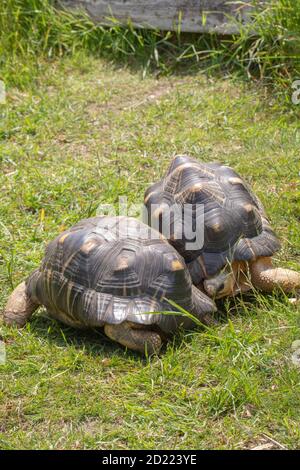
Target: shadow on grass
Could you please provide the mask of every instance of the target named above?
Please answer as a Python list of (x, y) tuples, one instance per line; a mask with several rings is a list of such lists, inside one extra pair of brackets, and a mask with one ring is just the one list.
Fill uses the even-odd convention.
[[(117, 343), (110, 340), (104, 333), (102, 328), (78, 329), (73, 328), (49, 317), (43, 309), (42, 311), (33, 317), (29, 324), (31, 334), (48, 342), (53, 343), (60, 347), (66, 347), (71, 346), (84, 351), (88, 355), (101, 359), (114, 357), (120, 359), (131, 360), (145, 365), (149, 362), (149, 358), (123, 347)], [(244, 295), (217, 301), (218, 311), (215, 318), (217, 323), (209, 327), (208, 330), (212, 332), (217, 328), (222, 327), (227, 324), (229, 319), (240, 318), (259, 315), (264, 311), (267, 312), (279, 306), (288, 305), (287, 297), (282, 294), (262, 294), (255, 292), (251, 292)], [(164, 355), (169, 344), (172, 351), (180, 349), (182, 345), (187, 344), (192, 341), (192, 337), (191, 333), (198, 334), (206, 333), (207, 327), (203, 328), (197, 326), (192, 330), (188, 330), (180, 329), (164, 343), (160, 356)]]
[[(106, 356), (117, 355), (121, 357), (128, 356), (138, 359), (148, 360), (141, 355), (123, 347), (109, 339), (105, 334), (102, 328), (75, 329), (47, 316), (46, 312), (42, 310), (32, 317), (30, 324), (30, 332), (37, 337), (42, 338), (61, 347), (72, 346), (79, 349), (83, 349), (89, 354), (96, 356)], [(227, 323), (229, 317), (238, 316), (244, 316), (257, 309), (261, 310), (264, 304), (276, 299), (276, 301), (283, 300), (282, 296), (259, 296), (255, 293), (249, 293), (241, 297), (229, 298), (217, 301), (218, 311), (216, 315), (216, 324), (209, 327), (210, 330)], [(189, 334), (191, 331), (200, 333), (206, 329), (197, 326), (192, 330), (181, 330), (169, 339), (176, 348), (180, 346), (183, 341), (188, 341)], [(164, 352), (166, 345), (164, 345), (162, 352)]]
[(102, 328), (76, 329), (66, 325), (56, 320), (51, 318), (44, 311), (33, 316), (29, 326), (31, 334), (35, 336), (43, 339), (48, 342), (53, 343), (60, 347), (72, 346), (80, 350), (84, 349), (87, 355), (98, 356), (101, 360), (105, 357), (117, 356), (121, 358), (125, 356), (135, 360), (141, 360), (146, 361), (146, 359), (141, 355), (123, 347), (112, 341), (105, 335)]

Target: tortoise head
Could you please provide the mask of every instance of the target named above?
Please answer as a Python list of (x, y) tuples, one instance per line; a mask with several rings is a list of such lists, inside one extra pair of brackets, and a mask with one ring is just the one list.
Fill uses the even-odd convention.
[(224, 269), (213, 277), (208, 279), (204, 281), (204, 287), (207, 294), (211, 297), (217, 299), (227, 296), (234, 296), (240, 293), (244, 293), (251, 289), (252, 286), (248, 271), (248, 264), (243, 261), (235, 261), (231, 263), (229, 261)]
[(212, 298), (216, 299), (221, 298), (225, 296), (231, 296), (235, 294), (235, 275), (231, 272), (224, 271), (213, 277), (204, 281), (204, 287), (207, 294)]

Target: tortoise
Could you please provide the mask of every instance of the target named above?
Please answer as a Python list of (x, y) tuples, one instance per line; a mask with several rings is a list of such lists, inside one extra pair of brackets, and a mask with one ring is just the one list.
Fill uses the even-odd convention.
[[(167, 238), (185, 259), (194, 284), (198, 286), (212, 298), (218, 298), (235, 295), (249, 290), (253, 287), (261, 291), (270, 292), (277, 288), (289, 293), (300, 288), (300, 274), (295, 271), (272, 266), (272, 257), (280, 248), (280, 242), (272, 229), (262, 204), (239, 174), (229, 167), (218, 163), (204, 163), (190, 157), (177, 155), (172, 161), (164, 177), (146, 190), (144, 202), (148, 215), (148, 223), (162, 231), (162, 221), (171, 209), (171, 228)], [(185, 205), (190, 205), (192, 214), (191, 218), (192, 224), (196, 224), (196, 207), (202, 207), (204, 212), (201, 226), (197, 225), (203, 232), (203, 243), (192, 250), (187, 248), (187, 237), (183, 234), (184, 219), (181, 213), (180, 222), (182, 226), (179, 231), (174, 227), (176, 218), (171, 207), (178, 206), (182, 212)]]
[(40, 305), (45, 306), (50, 316), (76, 328), (104, 327), (105, 335), (126, 347), (139, 352), (158, 353), (164, 340), (181, 325), (186, 328), (193, 327), (193, 318), (180, 314), (178, 308), (174, 308), (174, 302), (206, 324), (213, 321), (211, 314), (217, 308), (212, 300), (193, 286), (188, 270), (181, 255), (156, 231), (134, 218), (101, 216), (82, 220), (74, 226), (58, 235), (46, 248), (45, 255), (40, 267), (36, 270), (12, 292), (4, 311), (4, 323), (22, 327)]

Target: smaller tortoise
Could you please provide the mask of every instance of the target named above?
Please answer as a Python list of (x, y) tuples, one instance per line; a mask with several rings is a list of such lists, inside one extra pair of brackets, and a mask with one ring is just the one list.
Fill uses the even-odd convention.
[(210, 314), (216, 310), (215, 305), (211, 299), (194, 287), (183, 259), (176, 251), (160, 234), (134, 218), (102, 216), (83, 220), (60, 235), (48, 245), (40, 268), (35, 271), (12, 292), (4, 311), (4, 322), (22, 327), (39, 305), (45, 306), (51, 316), (73, 327), (104, 327), (104, 332), (108, 337), (133, 350), (151, 354), (159, 351), (166, 334), (172, 333), (181, 325), (188, 328), (193, 327), (193, 320), (179, 313), (171, 314), (157, 313), (177, 310), (166, 299), (171, 300), (193, 314), (204, 323), (208, 323), (212, 320)]
[[(247, 291), (253, 287), (266, 292), (272, 292), (276, 287), (285, 292), (290, 292), (300, 288), (300, 273), (290, 270), (272, 266), (272, 255), (280, 249), (280, 244), (270, 225), (262, 204), (243, 180), (232, 168), (216, 163), (203, 163), (186, 156), (176, 156), (172, 162), (164, 178), (146, 190), (144, 202), (148, 212), (148, 224), (156, 227), (162, 232), (164, 217), (170, 217), (170, 208), (178, 206), (181, 212), (179, 220), (180, 227), (176, 229), (176, 216), (171, 217), (171, 229), (169, 234), (165, 234), (171, 243), (185, 259), (194, 284), (204, 289), (211, 297), (218, 298)], [(196, 221), (196, 207), (200, 205), (204, 208), (204, 218), (196, 230), (203, 230), (203, 244), (194, 250), (186, 248), (187, 237), (184, 236), (183, 207), (191, 206), (191, 219), (194, 225)]]

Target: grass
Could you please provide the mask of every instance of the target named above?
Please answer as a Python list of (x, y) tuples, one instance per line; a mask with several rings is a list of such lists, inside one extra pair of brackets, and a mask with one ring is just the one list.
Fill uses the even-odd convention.
[[(298, 108), (293, 104), (285, 113), (262, 85), (252, 85), (230, 77), (208, 78), (200, 73), (155, 78), (152, 74), (142, 80), (141, 72), (78, 52), (51, 62), (45, 62), (37, 83), (22, 90), (9, 85), (6, 105), (0, 105), (0, 166), (0, 309), (4, 304), (11, 289), (27, 276), (41, 261), (45, 244), (59, 232), (84, 217), (94, 215), (100, 203), (117, 203), (119, 195), (127, 195), (130, 202), (140, 202), (148, 185), (159, 178), (175, 153), (188, 153), (203, 161), (217, 160), (235, 167), (250, 183), (262, 200), (284, 247), (275, 262), (298, 269), (300, 260), (299, 220), (299, 131)], [(6, 345), (7, 363), (0, 366), (0, 449), (73, 449), (197, 449), (211, 448), (241, 449), (264, 445), (294, 449), (300, 446), (300, 386), (299, 371), (291, 362), (291, 343), (299, 337), (300, 311), (283, 297), (255, 295), (219, 305), (223, 315), (218, 325), (209, 329), (178, 333), (161, 357), (147, 360), (112, 343), (99, 332), (81, 333), (51, 320), (42, 309), (21, 332), (1, 325), (1, 336)]]
[[(121, 26), (116, 23), (110, 29), (95, 25), (83, 12), (73, 13), (58, 8), (56, 0), (2, 0), (0, 7), (0, 74), (7, 83), (23, 88), (27, 88), (38, 81), (43, 69), (45, 59), (49, 60), (83, 51), (96, 57), (104, 57), (117, 63), (124, 62), (134, 68), (140, 68), (144, 76), (151, 72), (162, 75), (167, 75), (176, 71), (183, 73), (188, 69), (212, 71), (220, 70), (230, 72), (234, 71), (249, 79), (262, 80), (283, 97), (283, 101), (290, 103), (290, 88), (293, 81), (300, 77), (300, 0), (268, 0), (263, 10), (258, 10), (251, 25), (238, 25), (239, 34), (228, 37), (219, 37), (213, 34), (185, 35), (178, 32), (167, 32), (133, 29), (132, 25)], [(238, 5), (244, 3), (237, 0)]]

